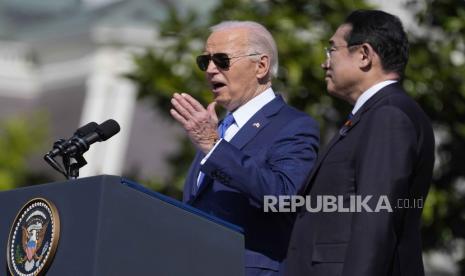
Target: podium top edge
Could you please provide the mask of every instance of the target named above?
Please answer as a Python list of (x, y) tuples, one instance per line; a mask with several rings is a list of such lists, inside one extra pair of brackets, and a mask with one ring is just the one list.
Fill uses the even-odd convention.
[(244, 234), (243, 228), (234, 224), (219, 218), (211, 215), (203, 211), (165, 195), (151, 190), (144, 186), (134, 181), (125, 178), (121, 178), (121, 183), (129, 187), (156, 198), (164, 202), (175, 206), (191, 213), (193, 213), (223, 226), (229, 229), (239, 233)]

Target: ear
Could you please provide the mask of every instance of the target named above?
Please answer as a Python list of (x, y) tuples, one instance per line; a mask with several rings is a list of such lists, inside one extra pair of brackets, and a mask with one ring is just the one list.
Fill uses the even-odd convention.
[(366, 69), (370, 68), (374, 65), (376, 57), (377, 57), (376, 53), (370, 44), (366, 43), (363, 43), (360, 47), (358, 51), (359, 57), (360, 57), (359, 62), (359, 66), (362, 68)]
[(259, 58), (256, 64), (257, 64), (257, 68), (256, 75), (258, 79), (262, 79), (266, 76), (267, 76), (270, 70), (270, 58), (265, 54), (261, 54)]

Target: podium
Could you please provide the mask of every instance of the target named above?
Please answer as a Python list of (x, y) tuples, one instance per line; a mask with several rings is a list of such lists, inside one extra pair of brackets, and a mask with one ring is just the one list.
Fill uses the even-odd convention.
[(60, 275), (92, 276), (143, 275), (191, 276), (196, 275), (206, 276), (210, 275), (239, 276), (244, 274), (244, 240), (241, 228), (209, 215), (199, 210), (163, 195), (153, 192), (138, 184), (116, 176), (97, 176), (70, 181), (33, 186), (0, 193), (0, 257), (4, 265), (0, 270), (0, 275), (9, 275), (6, 256), (9, 231), (17, 214), (30, 199), (40, 197), (51, 201), (57, 208), (60, 219), (60, 237), (54, 259), (46, 273), (47, 276)]

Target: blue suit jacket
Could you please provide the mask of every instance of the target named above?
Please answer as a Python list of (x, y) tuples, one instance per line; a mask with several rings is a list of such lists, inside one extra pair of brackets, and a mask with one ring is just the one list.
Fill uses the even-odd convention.
[[(198, 152), (191, 166), (185, 183), (183, 200), (193, 206), (213, 215), (240, 226), (244, 228), (246, 253), (245, 261), (246, 267), (261, 268), (279, 271), (281, 263), (285, 257), (294, 220), (294, 214), (276, 213), (264, 213), (263, 208), (263, 195), (294, 195), (301, 189), (313, 166), (317, 153), (319, 138), (318, 124), (306, 114), (287, 105), (279, 95), (255, 114), (239, 131), (230, 142), (222, 140), (213, 152), (204, 165), (200, 166), (200, 162), (204, 157), (204, 153)], [(196, 184), (199, 171), (205, 172), (205, 178), (199, 189)]]

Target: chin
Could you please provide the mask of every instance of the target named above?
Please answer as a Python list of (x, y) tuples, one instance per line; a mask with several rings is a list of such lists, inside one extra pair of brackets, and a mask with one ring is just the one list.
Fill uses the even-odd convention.
[(214, 100), (217, 104), (226, 109), (228, 109), (228, 101), (223, 100), (219, 97), (216, 97)]
[(327, 85), (326, 89), (328, 93), (329, 94), (333, 96), (337, 96), (337, 95), (334, 88), (332, 86), (328, 85)]
[(328, 87), (327, 90), (329, 95), (330, 95), (337, 98), (342, 99), (344, 100), (343, 96), (338, 93), (335, 90)]

